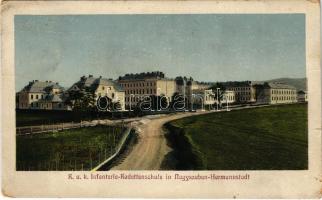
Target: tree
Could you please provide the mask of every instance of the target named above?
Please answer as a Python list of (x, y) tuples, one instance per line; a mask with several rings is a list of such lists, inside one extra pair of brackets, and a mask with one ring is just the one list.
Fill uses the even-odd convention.
[(176, 111), (181, 111), (185, 110), (186, 105), (185, 104), (185, 100), (182, 94), (181, 94), (177, 92), (173, 94), (172, 99), (171, 106), (170, 104), (171, 109), (175, 110)]
[(83, 88), (85, 89), (76, 90), (72, 90), (67, 93), (66, 105), (67, 105), (71, 106), (74, 111), (90, 111), (95, 110), (96, 106), (95, 105), (95, 96), (94, 92), (91, 91), (90, 88)]

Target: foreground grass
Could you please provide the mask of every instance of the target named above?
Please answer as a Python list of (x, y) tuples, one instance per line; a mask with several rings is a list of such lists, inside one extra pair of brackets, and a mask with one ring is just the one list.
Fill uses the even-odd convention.
[[(289, 105), (266, 107), (219, 113), (215, 113), (181, 119), (172, 122), (166, 125), (172, 132), (167, 136), (176, 152), (176, 158), (180, 161), (176, 169), (197, 169), (220, 170), (294, 170), (308, 169), (308, 155), (307, 104), (296, 104)], [(183, 145), (182, 140), (188, 141)]]
[(100, 163), (114, 152), (114, 148), (121, 138), (124, 129), (120, 127), (97, 126), (95, 127), (91, 127), (76, 129), (65, 130), (60, 132), (25, 136), (16, 136), (17, 163), (16, 166), (17, 170), (41, 170), (45, 171), (58, 170), (90, 170)]

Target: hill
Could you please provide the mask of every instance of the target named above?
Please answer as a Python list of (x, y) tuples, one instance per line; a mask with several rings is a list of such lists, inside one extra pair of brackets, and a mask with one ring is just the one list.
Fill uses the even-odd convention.
[(279, 78), (277, 79), (273, 79), (265, 81), (266, 82), (278, 82), (287, 84), (293, 86), (299, 90), (307, 90), (307, 79), (305, 78)]

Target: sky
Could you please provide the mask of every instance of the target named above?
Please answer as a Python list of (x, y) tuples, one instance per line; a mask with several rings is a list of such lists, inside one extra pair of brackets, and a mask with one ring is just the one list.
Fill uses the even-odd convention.
[(173, 15), (165, 14), (163, 15), (21, 15), (15, 16), (15, 57), (16, 91), (20, 90), (32, 80), (52, 80), (67, 88), (84, 75), (102, 76), (115, 79), (127, 73), (135, 73), (153, 71), (161, 71), (171, 78), (178, 76), (190, 76), (199, 81), (258, 80), (265, 80), (284, 77), (295, 78), (305, 78), (305, 14), (209, 14)]

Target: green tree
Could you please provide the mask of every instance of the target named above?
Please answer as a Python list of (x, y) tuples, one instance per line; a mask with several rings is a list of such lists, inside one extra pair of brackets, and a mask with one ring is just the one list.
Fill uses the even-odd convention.
[(172, 99), (170, 106), (170, 108), (176, 111), (178, 111), (185, 110), (186, 104), (185, 106), (185, 101), (183, 95), (182, 95), (177, 92), (175, 93), (174, 93), (171, 99)]
[(73, 90), (69, 91), (67, 95), (66, 104), (72, 107), (73, 110), (78, 111), (90, 111), (95, 110), (96, 106), (95, 105), (95, 96), (94, 92), (91, 91), (90, 88), (83, 88), (85, 89), (77, 90)]

